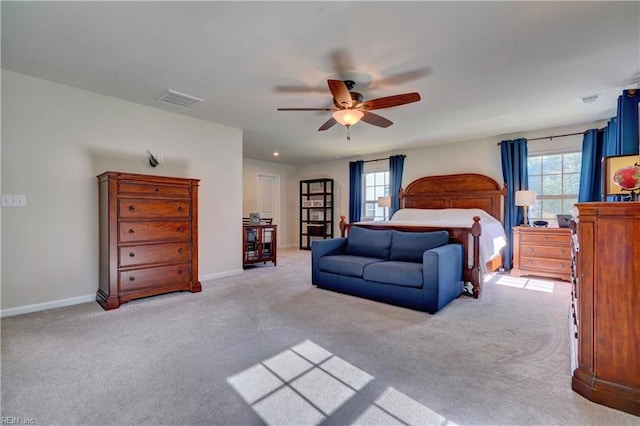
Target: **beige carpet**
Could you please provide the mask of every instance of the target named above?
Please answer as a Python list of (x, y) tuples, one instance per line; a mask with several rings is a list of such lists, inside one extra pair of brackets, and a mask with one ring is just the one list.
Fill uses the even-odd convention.
[(230, 425), (273, 424), (347, 424), (638, 425), (640, 418), (590, 402), (571, 390), (568, 322), (569, 284), (513, 278), (499, 275), (491, 277), (480, 300), (462, 296), (435, 315), (414, 311), (318, 289), (310, 286), (310, 251), (281, 250), (277, 268), (269, 264), (248, 269), (242, 275), (204, 282), (202, 294), (177, 293), (129, 302), (117, 310), (104, 312), (96, 302), (2, 319), (1, 414), (41, 424), (207, 424)]

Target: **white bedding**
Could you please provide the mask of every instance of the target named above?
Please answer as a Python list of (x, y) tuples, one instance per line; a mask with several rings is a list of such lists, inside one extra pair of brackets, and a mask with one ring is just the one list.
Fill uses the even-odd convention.
[[(480, 250), (480, 265), (482, 274), (486, 273), (486, 263), (500, 255), (500, 251), (506, 244), (506, 236), (502, 224), (487, 212), (481, 209), (418, 209), (407, 208), (396, 211), (390, 220), (375, 222), (375, 224), (383, 224), (408, 226), (451, 227), (472, 227), (474, 216), (479, 216), (482, 232), (479, 240)], [(473, 267), (473, 238), (469, 233), (468, 252), (468, 266)], [(362, 224), (372, 224), (372, 222), (358, 222)]]

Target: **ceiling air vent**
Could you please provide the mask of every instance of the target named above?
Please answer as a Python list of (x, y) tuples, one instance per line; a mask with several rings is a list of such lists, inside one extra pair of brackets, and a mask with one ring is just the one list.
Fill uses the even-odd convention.
[(185, 108), (188, 108), (197, 103), (202, 102), (206, 100), (192, 96), (175, 91), (169, 90), (161, 96), (158, 100), (166, 103)]

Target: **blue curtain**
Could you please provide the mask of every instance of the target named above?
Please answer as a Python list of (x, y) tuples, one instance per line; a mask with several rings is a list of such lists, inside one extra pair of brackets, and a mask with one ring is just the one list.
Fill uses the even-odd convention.
[(389, 188), (391, 199), (391, 205), (389, 209), (388, 217), (391, 218), (394, 212), (400, 208), (399, 191), (402, 185), (402, 179), (405, 155), (397, 155), (389, 157)]
[(524, 212), (522, 207), (515, 206), (515, 191), (528, 189), (527, 154), (527, 139), (517, 139), (502, 141), (501, 145), (501, 160), (504, 180), (506, 184), (507, 190), (504, 208), (504, 227), (507, 238), (507, 244), (503, 251), (504, 255), (504, 266), (505, 270), (511, 270), (513, 259), (513, 246), (512, 227), (516, 226), (524, 222)]
[(350, 172), (349, 203), (349, 223), (361, 221), (363, 201), (363, 177), (364, 161), (360, 160), (361, 161), (349, 162)]
[(605, 144), (605, 130), (589, 129), (583, 137), (581, 170), (579, 187), (578, 202), (600, 201), (602, 193), (602, 161)]
[(622, 94), (618, 99), (617, 120), (618, 118), (617, 134), (616, 155), (626, 155), (637, 154), (639, 150), (638, 115), (638, 104), (640, 101), (640, 91), (633, 89), (628, 90), (624, 90)]

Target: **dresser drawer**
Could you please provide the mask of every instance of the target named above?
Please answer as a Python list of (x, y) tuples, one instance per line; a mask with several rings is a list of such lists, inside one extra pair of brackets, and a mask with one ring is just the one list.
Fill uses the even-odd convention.
[(128, 219), (133, 218), (150, 218), (173, 217), (190, 217), (190, 204), (188, 200), (183, 201), (179, 200), (145, 200), (121, 198), (119, 202), (118, 214), (120, 218)]
[(146, 221), (144, 222), (119, 222), (119, 243), (159, 240), (187, 240), (191, 238), (190, 222), (186, 221)]
[(520, 259), (520, 269), (525, 270), (535, 270), (546, 271), (559, 272), (566, 273), (568, 276), (570, 273), (570, 260), (554, 259), (530, 258), (529, 257), (521, 256)]
[(186, 197), (190, 197), (190, 188), (186, 186), (177, 186), (157, 184), (149, 184), (121, 181), (119, 184), (119, 193), (124, 194), (157, 196)]
[(148, 245), (141, 245), (118, 247), (119, 267), (129, 267), (139, 265), (158, 263), (172, 263), (187, 262), (191, 259), (190, 242), (181, 242), (179, 243), (156, 244)]
[(557, 243), (570, 245), (570, 237), (569, 233), (555, 234), (540, 233), (526, 232), (521, 232), (519, 236), (521, 243), (552, 243), (557, 244)]
[(124, 292), (150, 288), (177, 286), (183, 284), (187, 284), (191, 282), (191, 266), (188, 262), (184, 264), (133, 270), (119, 272), (119, 291)]
[(525, 257), (537, 257), (557, 259), (571, 261), (571, 250), (569, 246), (556, 246), (534, 245), (529, 245), (521, 244), (520, 249), (520, 256)]

